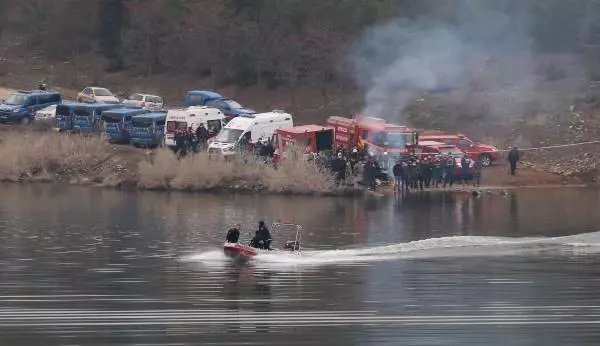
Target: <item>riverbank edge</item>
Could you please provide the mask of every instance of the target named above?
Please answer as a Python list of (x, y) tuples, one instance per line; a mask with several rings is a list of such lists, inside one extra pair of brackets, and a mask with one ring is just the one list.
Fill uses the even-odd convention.
[(0, 180), (4, 184), (37, 184), (63, 186), (73, 186), (90, 187), (128, 192), (149, 191), (167, 193), (174, 192), (192, 194), (228, 194), (288, 196), (304, 196), (328, 198), (335, 197), (351, 198), (378, 197), (389, 197), (401, 195), (421, 193), (452, 193), (457, 194), (492, 195), (507, 194), (516, 190), (527, 189), (565, 189), (595, 187), (600, 187), (598, 183), (562, 184), (512, 185), (499, 186), (493, 185), (476, 187), (470, 186), (462, 186), (450, 188), (430, 188), (422, 190), (411, 191), (405, 193), (394, 191), (391, 185), (379, 186), (375, 192), (364, 188), (348, 188), (342, 191), (317, 193), (313, 192), (302, 193), (290, 191), (270, 191), (265, 188), (250, 187), (241, 185), (229, 186), (219, 186), (201, 189), (180, 189), (163, 187), (151, 188), (145, 188), (132, 181), (125, 181), (112, 185), (94, 182), (86, 178), (67, 181), (54, 181), (49, 179), (37, 178), (16, 180)]
[(321, 192), (309, 192), (303, 193), (292, 191), (270, 191), (263, 187), (257, 187), (245, 186), (241, 184), (233, 186), (218, 186), (200, 189), (181, 189), (166, 187), (158, 187), (148, 188), (139, 186), (136, 182), (129, 180), (125, 180), (115, 184), (109, 184), (99, 183), (87, 178), (73, 179), (68, 181), (64, 180), (59, 181), (55, 180), (38, 177), (24, 178), (17, 180), (0, 179), (0, 183), (7, 184), (19, 184), (23, 185), (32, 184), (38, 184), (62, 186), (73, 186), (90, 187), (123, 191), (144, 191), (165, 192), (196, 193), (201, 194), (205, 193), (216, 194), (248, 194), (263, 195), (296, 196), (327, 197), (361, 197), (365, 195), (366, 189), (356, 188), (348, 188), (332, 192), (325, 191)]

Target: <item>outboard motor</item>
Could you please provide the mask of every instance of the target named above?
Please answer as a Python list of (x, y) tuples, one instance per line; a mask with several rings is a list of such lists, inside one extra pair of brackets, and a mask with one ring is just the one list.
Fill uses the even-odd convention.
[(287, 241), (284, 246), (284, 249), (290, 251), (297, 251), (300, 249), (300, 245), (298, 241)]

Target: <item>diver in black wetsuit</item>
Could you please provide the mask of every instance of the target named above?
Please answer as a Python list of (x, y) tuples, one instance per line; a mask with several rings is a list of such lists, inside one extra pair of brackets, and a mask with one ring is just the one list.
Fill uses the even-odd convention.
[(238, 224), (236, 224), (232, 226), (232, 227), (228, 232), (226, 237), (226, 241), (229, 243), (237, 243), (239, 239), (240, 233)]
[(265, 221), (260, 221), (258, 230), (256, 231), (255, 235), (250, 244), (250, 246), (261, 249), (272, 250), (270, 246), (272, 239), (271, 235), (269, 231), (264, 222)]

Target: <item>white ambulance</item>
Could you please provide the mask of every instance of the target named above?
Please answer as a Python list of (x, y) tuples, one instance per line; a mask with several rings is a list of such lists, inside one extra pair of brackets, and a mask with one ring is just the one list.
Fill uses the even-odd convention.
[(244, 139), (249, 141), (249, 143), (256, 143), (260, 141), (265, 141), (271, 138), (277, 129), (290, 128), (294, 126), (292, 115), (283, 111), (275, 110), (271, 112), (248, 115), (244, 115), (233, 118), (209, 144), (208, 150), (210, 155), (220, 154), (227, 156), (235, 154), (237, 144)]
[(183, 129), (191, 127), (194, 132), (202, 123), (209, 132), (210, 136), (214, 136), (221, 131), (224, 125), (225, 117), (223, 113), (218, 109), (205, 106), (193, 106), (186, 108), (172, 109), (168, 110), (165, 129), (165, 145), (171, 148), (175, 146), (174, 134), (177, 129)]

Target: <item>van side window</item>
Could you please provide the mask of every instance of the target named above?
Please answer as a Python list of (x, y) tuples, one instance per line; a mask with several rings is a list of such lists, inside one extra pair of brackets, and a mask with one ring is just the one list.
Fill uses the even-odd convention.
[(454, 141), (451, 139), (446, 139), (444, 142), (445, 144), (452, 145), (454, 144)]
[(88, 95), (92, 95), (92, 92), (90, 88), (85, 88), (83, 91), (84, 94)]

